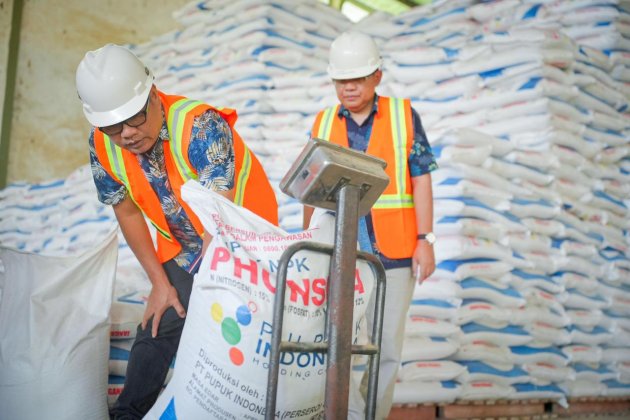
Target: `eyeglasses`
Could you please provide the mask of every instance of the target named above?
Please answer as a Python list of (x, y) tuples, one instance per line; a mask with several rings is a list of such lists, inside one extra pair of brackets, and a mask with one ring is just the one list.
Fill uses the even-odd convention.
[(127, 119), (121, 122), (111, 125), (102, 127), (98, 127), (100, 131), (109, 136), (117, 135), (121, 133), (123, 129), (123, 124), (132, 127), (137, 127), (145, 123), (150, 101), (150, 95), (145, 105), (139, 112)]

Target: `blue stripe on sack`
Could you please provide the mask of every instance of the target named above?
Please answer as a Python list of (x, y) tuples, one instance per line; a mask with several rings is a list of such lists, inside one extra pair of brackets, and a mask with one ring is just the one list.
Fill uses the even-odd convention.
[(616, 199), (602, 191), (593, 191), (593, 195), (597, 197), (611, 202), (618, 206), (623, 207), (621, 208), (627, 209), (627, 208), (626, 204), (622, 201)]
[(617, 380), (613, 379), (609, 379), (601, 382), (606, 385), (609, 388), (615, 388), (630, 389), (630, 384), (622, 383)]
[(516, 335), (529, 336), (529, 333), (522, 328), (522, 327), (510, 324), (505, 327), (501, 328), (493, 328), (479, 324), (474, 322), (469, 322), (471, 323), (464, 324), (460, 326), (461, 330), (465, 333), (488, 332), (492, 332), (510, 334)]
[(583, 363), (575, 363), (570, 366), (577, 372), (592, 372), (600, 374), (613, 373), (615, 373), (613, 371), (609, 369), (602, 365), (601, 365), (597, 368), (589, 366)]
[(570, 332), (576, 331), (579, 332), (590, 335), (603, 334), (608, 334), (611, 332), (606, 329), (600, 326), (596, 326), (591, 329), (588, 330), (580, 327), (576, 325), (573, 324), (566, 327), (566, 329)]
[(128, 361), (130, 353), (129, 351), (118, 347), (112, 346), (110, 347), (109, 358), (111, 360), (115, 360)]
[(177, 416), (175, 410), (175, 403), (174, 398), (173, 396), (169, 402), (169, 403), (160, 416), (160, 420), (177, 420)]
[(505, 295), (521, 298), (522, 296), (517, 290), (510, 287), (506, 287), (505, 289), (496, 287), (480, 279), (473, 277), (468, 277), (460, 282), (460, 284), (463, 289), (476, 288), (483, 288), (493, 290)]
[(608, 303), (607, 300), (598, 295), (596, 296), (591, 296), (583, 293), (578, 290), (579, 289), (573, 288), (571, 288), (566, 290), (568, 293), (578, 295), (582, 297), (586, 298), (590, 300), (598, 301), (602, 303)]
[(440, 14), (433, 15), (429, 18), (425, 17), (419, 19), (413, 22), (410, 26), (413, 27), (424, 25), (440, 19), (447, 16), (452, 15), (459, 14), (466, 15), (466, 7), (461, 7), (459, 8), (453, 9)]
[(511, 352), (518, 355), (533, 355), (545, 353), (550, 353), (559, 356), (564, 359), (568, 359), (567, 355), (565, 354), (557, 348), (551, 347), (547, 347), (541, 348), (526, 346), (513, 346), (509, 347)]
[(535, 5), (529, 9), (523, 14), (522, 19), (530, 19), (535, 18), (538, 14), (539, 9), (540, 11), (541, 6), (542, 5), (539, 4)]
[(513, 384), (511, 385), (516, 391), (520, 393), (537, 392), (545, 392), (560, 393), (565, 394), (558, 386), (552, 384), (550, 385), (535, 385), (531, 383), (521, 383), (519, 384)]
[(517, 366), (512, 365), (509, 370), (503, 370), (487, 364), (481, 361), (460, 361), (460, 363), (468, 369), (469, 373), (487, 373), (498, 376), (507, 377), (514, 377), (529, 376), (528, 372), (521, 368)]
[(109, 384), (118, 385), (123, 385), (125, 381), (125, 377), (124, 376), (114, 375), (109, 375), (108, 378), (108, 382)]
[(447, 178), (438, 183), (437, 185), (456, 185), (463, 181), (465, 179), (461, 178), (460, 178), (451, 177)]
[(424, 305), (445, 308), (451, 308), (455, 309), (458, 307), (446, 301), (437, 299), (415, 299), (410, 303), (413, 305)]

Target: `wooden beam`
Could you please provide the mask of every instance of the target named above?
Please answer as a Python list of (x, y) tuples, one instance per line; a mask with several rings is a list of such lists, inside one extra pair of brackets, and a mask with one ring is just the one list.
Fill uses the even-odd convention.
[(13, 116), (15, 87), (17, 77), (18, 55), (22, 22), (23, 0), (13, 0), (13, 6), (11, 24), (8, 46), (8, 54), (6, 76), (5, 93), (3, 105), (3, 112), (0, 129), (0, 188), (6, 187), (8, 174), (8, 165), (10, 149), (11, 128)]
[(518, 401), (502, 402), (498, 402), (490, 404), (486, 403), (474, 404), (469, 403), (463, 404), (451, 404), (440, 407), (438, 418), (443, 419), (483, 418), (493, 417), (530, 416), (539, 416), (545, 414), (545, 406), (544, 402), (535, 400), (534, 402), (522, 402)]
[(590, 399), (582, 398), (584, 399), (568, 400), (569, 406), (568, 408), (564, 408), (555, 403), (553, 407), (553, 412), (557, 414), (561, 417), (566, 416), (571, 416), (577, 414), (619, 414), (626, 413), (630, 414), (630, 400), (626, 399), (615, 399), (611, 398), (607, 399), (597, 398)]
[(413, 405), (411, 406), (401, 406), (392, 408), (388, 417), (387, 420), (435, 420), (437, 413), (437, 406), (433, 405)]

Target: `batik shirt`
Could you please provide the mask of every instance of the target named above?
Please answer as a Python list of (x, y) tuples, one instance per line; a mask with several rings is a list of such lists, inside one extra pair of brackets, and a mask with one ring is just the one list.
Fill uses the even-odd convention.
[[(157, 140), (153, 148), (137, 157), (144, 174), (158, 197), (168, 225), (173, 235), (182, 246), (182, 250), (174, 259), (179, 266), (190, 273), (197, 271), (201, 257), (202, 239), (197, 233), (184, 209), (174, 194), (167, 175), (164, 157), (165, 142), (170, 140), (165, 118), (163, 113), (163, 124)], [(232, 133), (226, 121), (214, 110), (209, 110), (194, 118), (188, 155), (190, 163), (196, 169), (199, 183), (209, 189), (216, 191), (225, 191), (233, 188), (235, 167), (232, 143)], [(116, 181), (108, 174), (98, 160), (94, 145), (94, 134), (92, 130), (89, 140), (91, 168), (99, 199), (102, 203), (113, 206), (122, 202), (128, 194), (127, 188)]]
[[(416, 111), (412, 108), (414, 135), (412, 147), (408, 157), (408, 164), (411, 177), (416, 177), (434, 171), (438, 167), (428, 141), (419, 116)], [(358, 150), (362, 152), (366, 152), (368, 145), (372, 129), (374, 118), (378, 110), (378, 95), (375, 95), (373, 108), (368, 118), (360, 125), (353, 120), (349, 111), (341, 104), (337, 117), (346, 119), (348, 142), (351, 149)], [(371, 249), (365, 249), (361, 246), (362, 250), (372, 252), (378, 256), (386, 269), (406, 267), (411, 265), (411, 258), (399, 259), (392, 259), (388, 258), (379, 252), (376, 243), (375, 235), (372, 222), (371, 213), (365, 217), (365, 223), (370, 244)], [(359, 236), (366, 234), (359, 229)], [(364, 242), (360, 236), (359, 243)]]

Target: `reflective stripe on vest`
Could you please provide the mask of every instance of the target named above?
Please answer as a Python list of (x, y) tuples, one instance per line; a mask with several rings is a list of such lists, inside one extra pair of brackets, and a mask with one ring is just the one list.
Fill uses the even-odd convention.
[(333, 123), (333, 119), (335, 115), (337, 115), (339, 106), (333, 106), (335, 107), (330, 107), (324, 110), (322, 117), (321, 123), (320, 123), (317, 135), (318, 138), (329, 141)]
[(407, 133), (405, 121), (404, 107), (404, 103), (402, 99), (394, 98), (389, 99), (390, 114), (392, 119), (392, 136), (394, 147), (394, 158), (395, 170), (396, 194), (382, 194), (373, 206), (376, 209), (407, 208), (413, 208), (413, 194), (404, 194), (407, 188), (406, 181), (406, 170), (407, 164), (406, 160), (407, 140)]
[(203, 103), (187, 99), (181, 99), (170, 106), (167, 118), (167, 125), (170, 131), (170, 137), (169, 146), (179, 173), (184, 182), (193, 179), (197, 179), (196, 173), (190, 168), (184, 155), (183, 146), (183, 131), (187, 114), (193, 109), (198, 106), (203, 105)]
[(242, 206), (244, 198), (245, 190), (251, 171), (252, 161), (249, 148), (245, 148), (241, 169), (235, 182), (234, 201), (237, 205)]
[[(128, 179), (121, 148), (116, 145), (111, 139), (111, 138), (103, 133), (104, 140), (104, 144), (110, 164), (113, 174), (118, 181), (124, 184), (131, 199), (142, 212), (146, 216), (142, 208), (137, 202), (133, 194), (129, 179)], [(157, 223), (147, 217), (151, 223), (162, 236), (169, 240), (172, 240), (171, 234), (159, 227)]]
[[(373, 209), (381, 209), (414, 208), (413, 195), (405, 193), (407, 187), (406, 182), (406, 169), (407, 131), (405, 122), (404, 103), (404, 99), (390, 98), (389, 101), (390, 113), (392, 120), (391, 128), (394, 150), (395, 178), (393, 181), (396, 183), (396, 193), (392, 194), (382, 194), (373, 206)], [(323, 140), (330, 141), (330, 137), (334, 120), (333, 116), (337, 115), (339, 105), (327, 108), (323, 111), (320, 123), (317, 132), (317, 136)]]
[[(177, 101), (170, 106), (167, 119), (167, 125), (171, 131), (170, 148), (175, 161), (176, 166), (180, 175), (185, 182), (191, 179), (198, 179), (197, 175), (194, 169), (189, 166), (188, 161), (185, 155), (189, 150), (184, 150), (183, 142), (185, 122), (187, 114), (195, 108), (199, 106), (204, 106), (210, 109), (212, 108), (201, 102), (184, 98)], [(237, 172), (237, 176), (235, 179), (234, 203), (240, 206), (244, 205), (243, 204), (245, 190), (251, 171), (252, 162), (250, 149), (245, 147), (241, 168), (235, 168)], [(214, 108), (220, 113), (222, 108)]]

